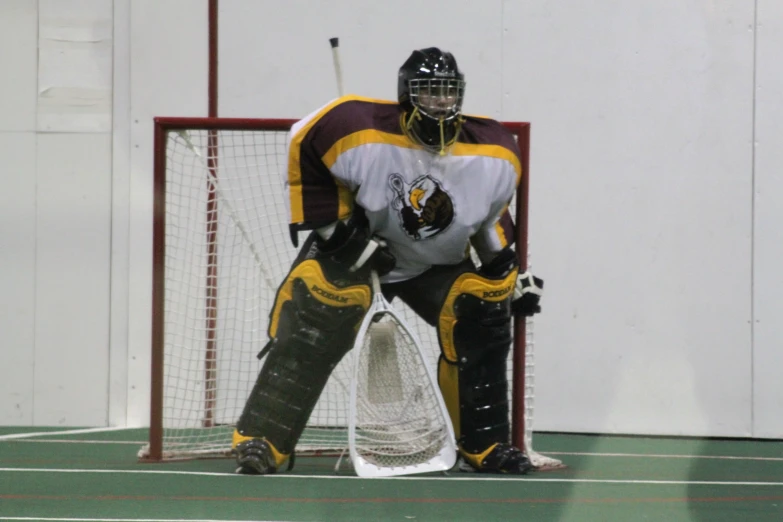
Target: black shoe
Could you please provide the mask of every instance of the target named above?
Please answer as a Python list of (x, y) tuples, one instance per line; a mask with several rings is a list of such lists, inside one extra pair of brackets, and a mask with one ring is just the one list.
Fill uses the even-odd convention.
[(240, 443), (235, 448), (237, 466), (236, 473), (241, 474), (248, 474), (259, 475), (276, 473), (277, 469), (277, 465), (273, 451), (268, 443), (262, 439), (251, 439)]
[(460, 450), (465, 463), (460, 465), (460, 471), (472, 471), (482, 473), (511, 474), (525, 474), (534, 469), (530, 461), (523, 451), (509, 444), (497, 443), (482, 458), (482, 454), (471, 454), (464, 451)]

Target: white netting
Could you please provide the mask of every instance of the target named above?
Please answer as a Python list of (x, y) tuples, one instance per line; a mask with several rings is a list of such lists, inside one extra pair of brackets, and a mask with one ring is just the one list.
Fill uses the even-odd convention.
[[(287, 132), (258, 129), (254, 130), (195, 130), (168, 132), (165, 151), (165, 291), (162, 309), (164, 334), (163, 435), (163, 458), (173, 458), (227, 453), (234, 422), (238, 419), (262, 363), (255, 357), (267, 341), (267, 321), (275, 294), (297, 252), (289, 239), (287, 200), (284, 184)], [(333, 373), (310, 419), (296, 451), (343, 451), (347, 446), (347, 414), (352, 358), (350, 352)], [(439, 350), (435, 331), (398, 301), (394, 303), (423, 342), (430, 366), (435, 369)], [(532, 353), (528, 354), (526, 414), (532, 414)], [(532, 339), (528, 334), (527, 345), (532, 349)], [(139, 455), (148, 454), (145, 446)]]
[(448, 428), (449, 419), (440, 402), (436, 382), (430, 378), (412, 337), (392, 315), (384, 314), (376, 318), (362, 344), (356, 381), (355, 448), (357, 456), (372, 465), (382, 468), (403, 468), (426, 464), (439, 456), (443, 448), (449, 446), (452, 435)]

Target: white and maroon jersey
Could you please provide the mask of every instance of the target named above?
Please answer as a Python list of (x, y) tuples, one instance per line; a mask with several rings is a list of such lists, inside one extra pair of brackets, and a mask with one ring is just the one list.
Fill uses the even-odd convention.
[(349, 217), (357, 205), (363, 209), (373, 234), (384, 238), (397, 260), (396, 267), (382, 282), (397, 282), (416, 276), (433, 266), (459, 263), (468, 255), (470, 242), (481, 254), (498, 251), (513, 242), (513, 224), (507, 209), (521, 176), (521, 159), (516, 140), (499, 122), (488, 118), (467, 117), (457, 140), (444, 156), (421, 149), (407, 137), (401, 128), (401, 113), (397, 103), (346, 95), (335, 100), (296, 123), (291, 130), (288, 157), (287, 180), (290, 202), (291, 233), (295, 236), (299, 230), (312, 230)]

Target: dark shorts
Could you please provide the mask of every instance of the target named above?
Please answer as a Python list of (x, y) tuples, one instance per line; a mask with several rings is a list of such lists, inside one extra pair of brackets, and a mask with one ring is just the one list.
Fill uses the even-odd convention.
[(429, 324), (435, 326), (445, 299), (455, 280), (461, 275), (467, 272), (476, 272), (476, 268), (471, 259), (467, 259), (456, 265), (436, 265), (418, 276), (402, 282), (392, 283), (381, 285), (384, 296), (390, 301), (397, 297), (407, 304), (412, 310)]
[[(383, 294), (389, 301), (398, 298), (408, 305), (415, 313), (432, 326), (436, 326), (442, 306), (449, 291), (455, 280), (461, 275), (467, 272), (476, 272), (476, 266), (469, 257), (456, 265), (436, 265), (416, 277), (404, 281), (382, 285)], [(305, 241), (295, 261), (294, 266), (305, 259), (317, 256), (317, 249), (315, 245), (315, 232), (312, 232)]]

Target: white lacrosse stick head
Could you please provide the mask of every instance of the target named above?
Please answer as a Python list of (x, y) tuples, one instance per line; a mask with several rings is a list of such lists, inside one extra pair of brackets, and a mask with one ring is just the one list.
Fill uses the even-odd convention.
[(354, 345), (355, 363), (350, 395), (349, 450), (356, 473), (361, 477), (388, 477), (448, 470), (455, 466), (457, 455), (457, 447), (453, 428), (433, 371), (428, 367), (418, 338), (404, 320), (384, 297), (381, 292), (376, 291), (372, 305), (362, 323)]

